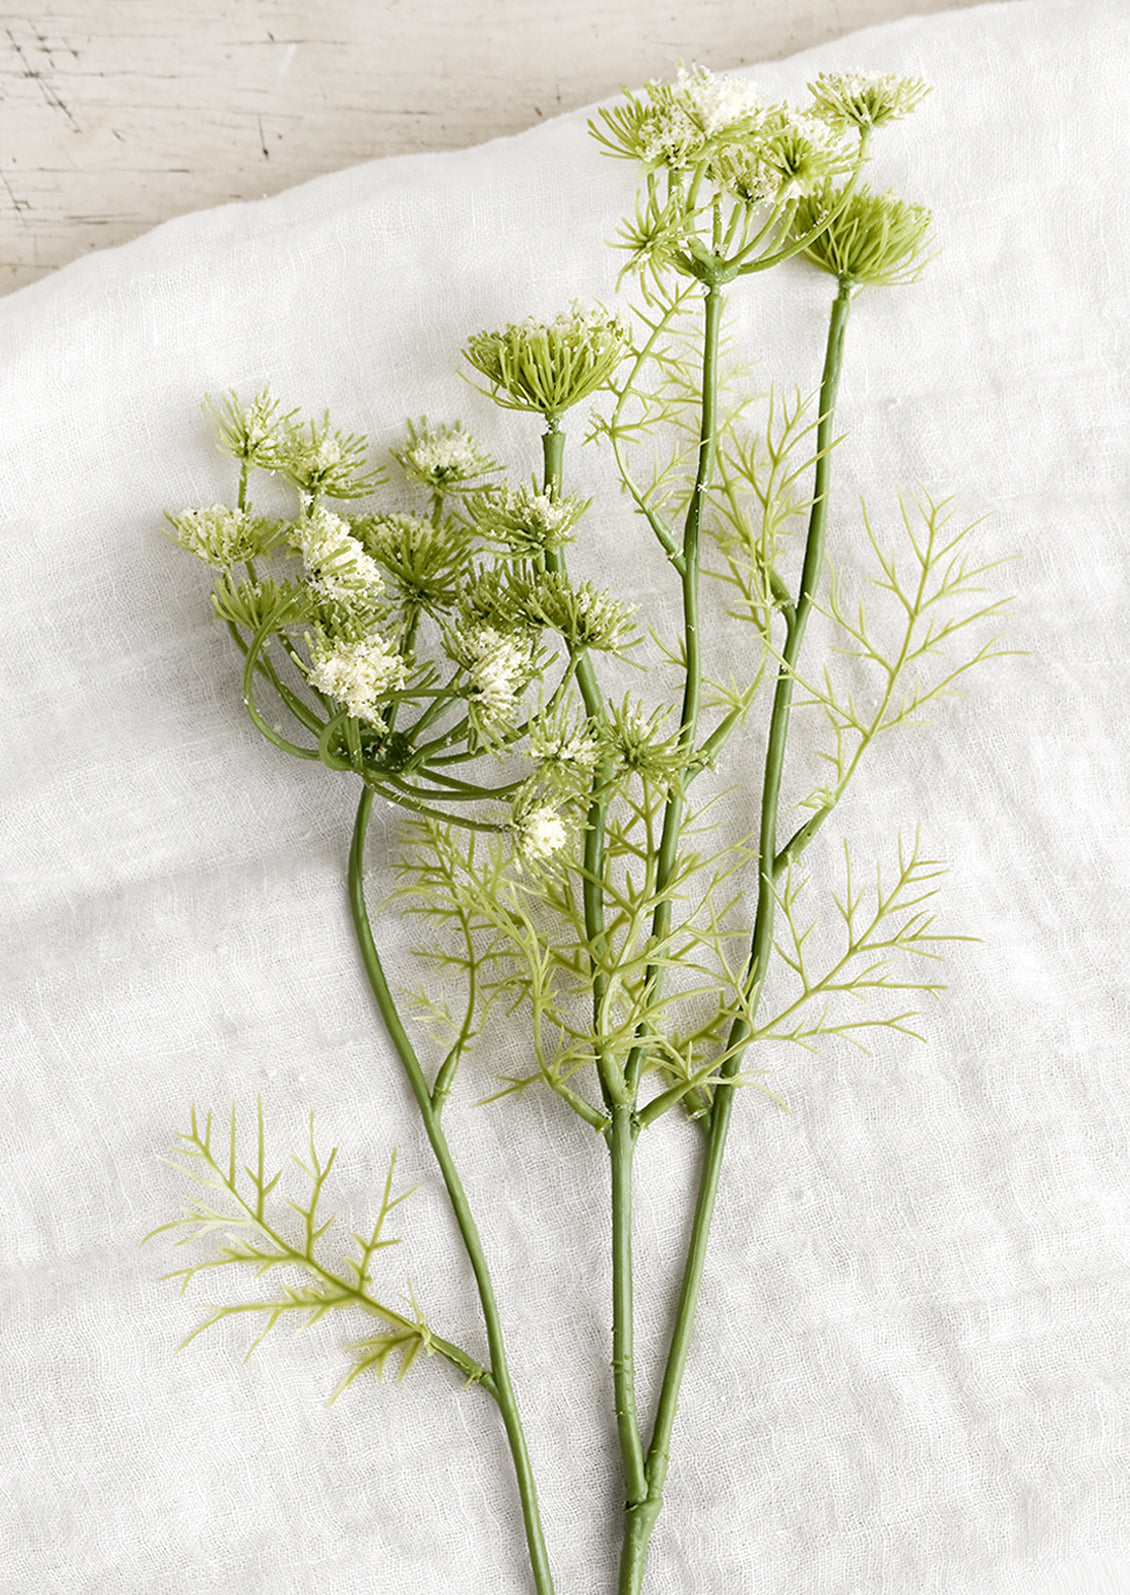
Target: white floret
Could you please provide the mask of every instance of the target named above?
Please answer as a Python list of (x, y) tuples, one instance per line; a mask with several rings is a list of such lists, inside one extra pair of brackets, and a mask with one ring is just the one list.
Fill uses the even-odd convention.
[(568, 834), (565, 825), (555, 810), (547, 805), (540, 805), (529, 809), (513, 822), (513, 832), (515, 849), (521, 859), (527, 862), (536, 863), (549, 858), (564, 846)]
[(326, 693), (345, 705), (351, 715), (361, 719), (372, 720), (381, 697), (403, 686), (407, 678), (407, 665), (393, 643), (375, 633), (356, 641), (315, 647), (309, 680), (320, 691)]
[(319, 505), (292, 528), (288, 539), (300, 550), (313, 586), (326, 597), (344, 599), (364, 594), (375, 594), (384, 587), (378, 566), (365, 551), (344, 520)]

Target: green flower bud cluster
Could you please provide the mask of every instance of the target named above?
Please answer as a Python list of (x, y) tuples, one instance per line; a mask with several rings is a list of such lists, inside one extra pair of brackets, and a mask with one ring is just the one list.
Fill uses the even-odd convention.
[(499, 543), (501, 553), (517, 558), (535, 558), (560, 548), (571, 539), (572, 532), (592, 502), (572, 495), (555, 498), (534, 488), (509, 489), (494, 487), (482, 491), (468, 504), (469, 512), (477, 532)]
[(390, 453), (413, 483), (443, 494), (472, 492), (481, 489), (481, 478), (498, 470), (498, 465), (463, 427), (461, 422), (432, 428), (424, 416), (418, 426), (409, 420), (407, 441), (398, 449), (391, 449)]
[(545, 323), (529, 319), (497, 331), (483, 331), (470, 339), (464, 351), (467, 361), (487, 378), (490, 397), (501, 407), (538, 413), (553, 425), (564, 412), (604, 385), (627, 353), (629, 338), (628, 324), (619, 316), (575, 300), (572, 309)]
[(925, 207), (862, 187), (845, 196), (845, 191), (829, 185), (800, 202), (793, 227), (799, 236), (822, 228), (803, 251), (810, 260), (846, 284), (895, 286), (916, 281), (922, 272), (932, 213)]

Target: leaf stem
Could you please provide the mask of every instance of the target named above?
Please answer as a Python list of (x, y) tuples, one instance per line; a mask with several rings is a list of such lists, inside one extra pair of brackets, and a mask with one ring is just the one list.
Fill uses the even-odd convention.
[(359, 950), (374, 996), (409, 1082), (446, 1187), (450, 1202), (476, 1281), (490, 1352), (490, 1373), (513, 1460), (524, 1521), (531, 1568), (537, 1595), (553, 1595), (553, 1583), (543, 1534), (532, 1467), (510, 1377), (498, 1309), (481, 1240), (422, 1067), (401, 1020), (385, 976), (373, 935), (365, 900), (363, 880), (364, 845), (374, 794), (367, 788), (361, 793), (350, 851), (348, 877), (350, 904)]

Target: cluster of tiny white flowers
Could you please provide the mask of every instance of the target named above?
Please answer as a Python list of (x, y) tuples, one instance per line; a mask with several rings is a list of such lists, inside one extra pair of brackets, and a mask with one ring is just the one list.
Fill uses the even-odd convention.
[(572, 301), (569, 311), (558, 312), (552, 325), (563, 332), (569, 333), (586, 340), (594, 335), (601, 335), (620, 341), (627, 340), (630, 335), (630, 326), (625, 316), (619, 312), (610, 315), (608, 311), (597, 303), (577, 298)]
[(701, 151), (705, 143), (705, 138), (697, 122), (683, 105), (676, 103), (658, 109), (650, 115), (641, 130), (641, 157), (647, 162), (663, 161), (670, 166), (676, 168), (688, 165)]
[(403, 449), (397, 456), (409, 476), (425, 485), (438, 487), (480, 475), (492, 468), (493, 463), (472, 436), (459, 427), (433, 434), (427, 433)]
[(481, 529), (507, 540), (515, 540), (520, 549), (558, 547), (588, 506), (574, 495), (557, 498), (525, 488), (501, 490), (495, 489), (481, 495), (475, 502), (474, 515)]
[(326, 433), (320, 436), (308, 437), (296, 429), (289, 434), (282, 452), (293, 469), (312, 475), (323, 473), (340, 462), (342, 458), (341, 444), (332, 434)]
[(382, 590), (383, 584), (377, 564), (366, 553), (343, 519), (319, 505), (290, 529), (289, 540), (301, 552), (313, 587), (325, 597), (346, 600), (361, 595), (372, 596)]
[(171, 521), (175, 529), (175, 539), (180, 546), (207, 563), (226, 568), (253, 555), (256, 550), (252, 519), (246, 511), (234, 510), (224, 505), (214, 504), (204, 508), (186, 508)]
[(387, 693), (403, 686), (407, 677), (407, 665), (393, 643), (375, 633), (355, 641), (313, 645), (312, 664), (308, 674), (312, 685), (343, 703), (352, 716), (367, 720), (374, 718), (378, 700)]
[(540, 862), (550, 857), (563, 847), (567, 839), (566, 827), (557, 812), (550, 805), (539, 805), (530, 808), (515, 817), (512, 823), (512, 833), (516, 852), (521, 860), (531, 863)]
[(532, 732), (530, 751), (534, 758), (567, 771), (592, 771), (599, 756), (599, 744), (591, 734), (580, 727), (569, 730), (553, 730), (543, 727), (535, 727)]
[(878, 73), (850, 72), (846, 73), (823, 73), (808, 87), (814, 98), (813, 114), (836, 126), (854, 125), (862, 129), (868, 129), (910, 114), (929, 90), (921, 79)]
[(705, 134), (710, 136), (755, 118), (762, 110), (761, 96), (753, 83), (729, 74), (716, 75), (707, 68), (693, 63), (690, 69), (680, 65), (676, 77), (677, 93), (689, 106)]
[(844, 170), (847, 163), (846, 153), (831, 129), (812, 115), (804, 112), (787, 115), (764, 150), (761, 162), (773, 187), (773, 197), (788, 199), (811, 194), (831, 177)]
[(246, 450), (249, 455), (255, 453), (271, 438), (276, 426), (274, 415), (276, 404), (271, 400), (269, 391), (265, 391), (255, 396), (250, 405), (241, 415), (243, 436)]
[(476, 705), (489, 720), (506, 720), (512, 717), (530, 664), (528, 649), (516, 638), (487, 625), (461, 630), (454, 634), (455, 651), (468, 673)]

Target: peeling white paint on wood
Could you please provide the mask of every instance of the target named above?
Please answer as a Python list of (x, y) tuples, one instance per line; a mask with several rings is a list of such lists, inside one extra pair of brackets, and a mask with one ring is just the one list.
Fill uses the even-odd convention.
[(669, 71), (680, 58), (721, 68), (782, 56), (875, 22), (950, 8), (954, 0), (704, 0), (688, 5), (658, 0), (429, 0), (177, 0), (43, 0), (32, 12), (0, 13), (0, 293), (19, 287), (91, 249), (124, 242), (171, 216), (227, 201), (258, 198), (326, 172), (383, 155), (461, 147), (509, 133)]

